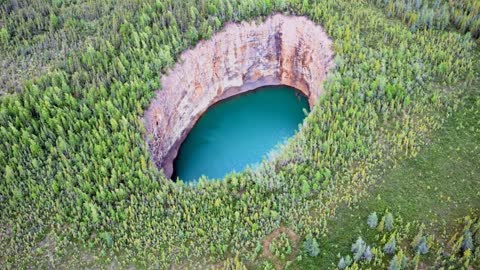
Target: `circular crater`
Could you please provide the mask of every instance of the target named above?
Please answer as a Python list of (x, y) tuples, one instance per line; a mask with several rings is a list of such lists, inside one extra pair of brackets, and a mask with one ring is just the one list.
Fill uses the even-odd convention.
[(295, 89), (284, 86), (274, 86), (270, 87), (264, 87), (239, 95), (235, 96), (211, 106), (199, 119), (182, 144), (174, 161), (173, 181), (179, 178), (186, 182), (194, 182), (204, 174), (211, 179), (222, 179), (227, 173), (243, 171), (247, 165), (254, 168), (261, 162), (263, 157), (268, 157), (271, 152), (276, 150), (276, 145), (280, 144), (293, 135), (303, 121), (309, 109), (307, 98), (300, 92)]
[(195, 48), (183, 52), (178, 63), (161, 80), (162, 89), (158, 90), (149, 107), (145, 112), (143, 119), (147, 134), (146, 138), (154, 163), (170, 178), (173, 173), (173, 164), (182, 143), (201, 116), (211, 106), (221, 100), (265, 86), (285, 85), (295, 88), (306, 96), (311, 108), (323, 91), (322, 84), (333, 63), (332, 42), (322, 28), (305, 17), (287, 16), (278, 14), (267, 18), (263, 23), (249, 22), (227, 24), (222, 31), (213, 35), (211, 39), (199, 42)]

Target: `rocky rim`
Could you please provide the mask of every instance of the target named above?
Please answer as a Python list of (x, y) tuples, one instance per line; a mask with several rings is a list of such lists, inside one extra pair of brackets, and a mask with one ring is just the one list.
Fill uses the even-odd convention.
[(333, 65), (333, 57), (332, 42), (321, 26), (315, 24), (305, 17), (289, 16), (278, 14), (269, 17), (262, 23), (251, 22), (235, 23), (228, 23), (221, 32), (214, 34), (211, 39), (199, 42), (195, 48), (183, 52), (178, 63), (161, 80), (162, 89), (158, 90), (155, 97), (143, 116), (143, 120), (147, 133), (146, 138), (153, 161), (159, 169), (163, 169), (166, 177), (170, 178), (173, 173), (173, 162), (183, 141), (200, 117), (210, 106), (219, 101), (263, 86), (284, 85), (296, 88), (307, 96), (311, 108), (323, 91), (322, 84)]

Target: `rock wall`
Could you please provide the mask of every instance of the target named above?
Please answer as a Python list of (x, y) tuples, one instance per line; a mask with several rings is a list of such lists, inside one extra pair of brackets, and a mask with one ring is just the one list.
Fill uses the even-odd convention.
[(212, 105), (220, 100), (264, 86), (275, 85), (287, 85), (297, 89), (307, 96), (311, 107), (323, 92), (322, 83), (333, 64), (332, 42), (322, 28), (304, 17), (294, 17), (277, 14), (268, 18), (263, 23), (248, 22), (227, 24), (221, 32), (214, 34), (211, 39), (199, 42), (195, 48), (184, 52), (176, 66), (161, 79), (162, 89), (158, 90), (150, 106), (145, 112), (143, 119), (147, 134), (147, 139), (153, 160), (159, 168), (163, 168), (166, 176), (171, 177), (173, 170), (173, 162), (182, 143), (201, 115)]

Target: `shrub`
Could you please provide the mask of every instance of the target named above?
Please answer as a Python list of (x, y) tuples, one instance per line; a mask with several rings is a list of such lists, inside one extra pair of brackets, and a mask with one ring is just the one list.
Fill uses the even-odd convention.
[(9, 40), (10, 36), (9, 38), (9, 33), (7, 29), (5, 28), (1, 28), (0, 31), (0, 45), (4, 44), (6, 45)]
[(265, 261), (262, 265), (262, 269), (265, 270), (271, 270), (275, 269), (274, 265), (269, 261)]

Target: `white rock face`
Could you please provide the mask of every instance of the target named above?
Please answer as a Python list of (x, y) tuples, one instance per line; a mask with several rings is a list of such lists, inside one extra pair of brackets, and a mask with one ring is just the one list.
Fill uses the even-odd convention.
[(304, 93), (312, 106), (323, 91), (322, 84), (328, 71), (333, 65), (333, 57), (332, 42), (322, 28), (304, 17), (294, 17), (277, 14), (268, 18), (265, 22), (258, 24), (254, 22), (230, 23), (220, 32), (213, 35), (211, 39), (199, 42), (195, 48), (182, 53), (179, 63), (166, 75), (161, 80), (163, 88), (156, 92), (156, 96), (145, 113), (143, 119), (147, 132), (147, 138), (153, 160), (159, 168), (163, 168), (166, 176), (171, 177), (173, 170), (173, 162), (183, 141), (202, 114), (212, 105), (220, 100), (264, 86), (277, 85), (285, 85), (293, 87)]

